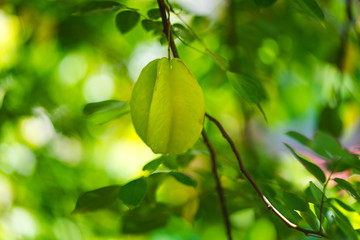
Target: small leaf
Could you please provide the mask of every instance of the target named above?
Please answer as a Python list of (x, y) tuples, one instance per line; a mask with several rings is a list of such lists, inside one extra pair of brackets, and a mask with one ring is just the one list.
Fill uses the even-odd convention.
[(323, 171), (316, 165), (315, 164), (308, 161), (296, 153), (289, 145), (285, 144), (285, 146), (289, 149), (299, 162), (301, 162), (308, 171), (314, 176), (322, 183), (323, 183), (326, 181), (326, 177)]
[(150, 171), (152, 172), (156, 170), (159, 166), (160, 165), (162, 164), (164, 160), (163, 156), (160, 157), (155, 159), (151, 161), (144, 165), (143, 169), (141, 170), (146, 171)]
[(307, 138), (301, 134), (297, 132), (293, 131), (290, 131), (285, 134), (287, 135), (300, 143), (305, 146), (309, 146), (311, 144), (311, 140)]
[(178, 181), (186, 185), (191, 186), (195, 188), (197, 184), (195, 180), (187, 175), (183, 173), (177, 172), (170, 172), (168, 173)]
[(277, 1), (275, 0), (255, 0), (256, 5), (260, 7), (268, 7), (272, 5)]
[(128, 183), (121, 188), (119, 193), (119, 197), (122, 202), (131, 208), (134, 207), (138, 206), (144, 198), (147, 192), (147, 183), (145, 179), (143, 178), (139, 178)]
[(360, 201), (360, 197), (359, 195), (352, 185), (352, 184), (347, 181), (343, 179), (337, 178), (332, 179), (338, 184), (338, 187), (347, 191), (358, 201)]
[(156, 33), (161, 33), (162, 31), (162, 23), (159, 21), (154, 21), (146, 19), (145, 19), (141, 21), (141, 24), (144, 29), (149, 32), (150, 31), (154, 31)]
[(105, 100), (107, 101), (96, 102), (87, 104), (84, 108), (83, 110), (83, 114), (90, 120), (96, 123), (97, 124), (102, 124), (107, 122), (111, 120), (122, 116), (130, 112), (129, 107), (129, 103), (115, 100)]
[(120, 32), (124, 34), (125, 33), (129, 31), (134, 27), (135, 27), (138, 22), (140, 18), (140, 16), (138, 12), (134, 11), (123, 11), (119, 13), (118, 14), (116, 17), (116, 25)]
[(76, 206), (72, 213), (72, 214), (81, 213), (85, 213), (95, 211), (102, 208), (109, 206), (111, 204), (116, 201), (120, 188), (120, 186), (114, 185), (115, 186), (110, 186), (102, 188), (87, 192), (80, 196), (77, 201)]
[(322, 10), (318, 4), (316, 0), (296, 0), (297, 4), (311, 16), (321, 21), (325, 20), (324, 19), (324, 14)]
[(194, 40), (195, 40), (195, 38), (191, 32), (184, 26), (182, 24), (176, 23), (172, 25), (172, 30), (175, 36), (176, 36), (182, 39), (190, 42)]
[(109, 1), (92, 1), (86, 3), (71, 15), (88, 15), (101, 14), (112, 13), (122, 8), (125, 8), (126, 6), (121, 4), (117, 2)]
[(159, 8), (154, 8), (156, 9), (150, 9), (147, 14), (148, 14), (148, 17), (155, 20), (160, 18), (161, 16)]

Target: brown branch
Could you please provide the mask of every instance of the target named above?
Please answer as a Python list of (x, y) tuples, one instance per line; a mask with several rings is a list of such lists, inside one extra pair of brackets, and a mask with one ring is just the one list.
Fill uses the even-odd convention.
[(165, 36), (167, 36), (170, 46), (172, 52), (174, 57), (179, 59), (179, 55), (177, 51), (176, 46), (171, 33), (172, 32), (168, 33), (168, 31), (170, 28), (170, 15), (166, 16), (166, 11), (167, 7), (164, 1), (165, 0), (157, 0), (161, 16), (163, 28), (163, 33), (164, 31)]
[(216, 187), (218, 194), (223, 215), (228, 239), (230, 240), (232, 239), (230, 221), (229, 219), (229, 215), (226, 208), (226, 202), (225, 200), (224, 193), (217, 170), (216, 161), (216, 156), (215, 151), (208, 138), (206, 133), (204, 129), (203, 128), (202, 134), (204, 142), (206, 145), (210, 153), (211, 163), (213, 175), (214, 175), (216, 183)]
[(242, 159), (239, 153), (236, 148), (235, 144), (222, 125), (218, 120), (206, 113), (205, 116), (217, 126), (220, 131), (231, 147), (232, 150), (235, 155), (239, 165), (241, 171), (245, 176), (252, 186), (258, 195), (262, 200), (270, 211), (271, 211), (278, 217), (289, 227), (298, 231), (302, 232), (307, 235), (316, 236), (326, 237), (328, 236), (321, 231), (315, 231), (307, 229), (302, 228), (293, 223), (280, 213), (270, 202), (262, 192), (254, 180), (247, 171), (245, 167)]

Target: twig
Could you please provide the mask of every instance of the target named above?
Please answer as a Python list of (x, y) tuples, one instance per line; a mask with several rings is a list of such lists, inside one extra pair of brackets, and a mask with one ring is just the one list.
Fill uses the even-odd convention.
[(293, 223), (284, 216), (275, 208), (261, 191), (260, 189), (254, 180), (247, 171), (243, 163), (243, 161), (239, 153), (236, 148), (235, 144), (222, 125), (219, 121), (208, 114), (206, 112), (205, 116), (217, 126), (220, 131), (231, 147), (232, 150), (235, 155), (239, 165), (241, 171), (245, 176), (252, 186), (256, 192), (265, 204), (269, 210), (270, 210), (277, 216), (289, 227), (298, 231), (302, 232), (307, 235), (315, 235), (323, 237), (327, 237), (328, 236), (321, 231), (315, 231), (307, 229), (302, 228)]
[(216, 183), (216, 187), (218, 194), (222, 211), (226, 228), (227, 236), (229, 240), (231, 240), (232, 239), (230, 222), (228, 213), (226, 207), (226, 203), (224, 195), (224, 193), (217, 170), (216, 161), (216, 155), (213, 147), (209, 141), (204, 129), (203, 128), (202, 134), (204, 142), (206, 145), (210, 153), (211, 163), (213, 175), (214, 175)]
[(170, 14), (167, 19), (166, 12), (167, 7), (166, 5), (164, 1), (165, 0), (157, 0), (161, 16), (163, 27), (163, 31), (166, 37), (167, 36), (168, 36), (168, 40), (170, 44), (170, 47), (174, 57), (179, 59), (179, 55), (176, 48), (171, 32), (169, 34), (168, 30), (170, 27)]

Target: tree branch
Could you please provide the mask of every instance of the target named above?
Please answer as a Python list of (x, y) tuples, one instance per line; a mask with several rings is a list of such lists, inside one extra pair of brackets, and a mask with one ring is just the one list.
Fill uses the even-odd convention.
[(216, 156), (215, 151), (208, 138), (206, 133), (204, 129), (203, 128), (202, 134), (204, 142), (206, 145), (210, 153), (211, 163), (213, 175), (214, 175), (216, 183), (216, 187), (218, 194), (222, 211), (226, 228), (227, 236), (229, 240), (231, 240), (232, 239), (230, 222), (228, 213), (226, 207), (226, 203), (224, 195), (224, 193), (217, 170), (216, 161)]
[(179, 55), (177, 51), (176, 46), (173, 39), (171, 32), (171, 30), (169, 34), (168, 30), (170, 29), (170, 13), (167, 17), (166, 12), (167, 7), (164, 1), (165, 0), (157, 0), (161, 16), (163, 28), (163, 33), (164, 31), (165, 36), (167, 36), (170, 47), (174, 57), (179, 59)]
[(254, 180), (247, 171), (245, 167), (242, 159), (239, 153), (236, 148), (235, 144), (224, 128), (220, 122), (208, 114), (206, 112), (205, 116), (217, 126), (220, 131), (231, 147), (232, 150), (235, 155), (239, 165), (241, 171), (245, 176), (252, 186), (258, 195), (262, 200), (270, 211), (271, 211), (278, 217), (289, 227), (298, 231), (302, 232), (307, 235), (326, 237), (328, 236), (321, 231), (315, 231), (307, 229), (302, 228), (293, 223), (280, 213), (270, 202), (262, 192)]
[(329, 175), (329, 176), (326, 181), (323, 187), (323, 191), (320, 205), (319, 222), (319, 231), (322, 231), (322, 222), (323, 208), (324, 202), (326, 191), (327, 186), (331, 178), (331, 177), (335, 170), (336, 166), (336, 164), (333, 169)]

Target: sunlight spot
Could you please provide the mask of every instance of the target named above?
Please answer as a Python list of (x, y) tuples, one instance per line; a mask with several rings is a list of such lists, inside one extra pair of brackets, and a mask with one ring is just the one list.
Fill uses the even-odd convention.
[(154, 60), (158, 58), (161, 58), (167, 56), (167, 50), (166, 48), (161, 46), (158, 42), (152, 43), (154, 42), (150, 42), (139, 44), (133, 52), (132, 56), (130, 58), (128, 66), (130, 78), (135, 82), (139, 76), (142, 69), (149, 63)]
[(85, 99), (89, 102), (111, 99), (114, 92), (114, 88), (115, 88), (114, 82), (110, 75), (107, 73), (100, 73), (102, 74), (92, 75), (87, 78), (83, 88), (83, 91)]
[(2, 220), (3, 224), (7, 230), (8, 231), (16, 236), (16, 239), (34, 239), (37, 234), (37, 230), (38, 231), (36, 222), (32, 214), (28, 211), (22, 208), (18, 207), (14, 207), (10, 212), (9, 215), (5, 215)]
[(190, 0), (176, 0), (176, 2), (184, 8), (193, 13), (197, 15), (207, 16), (210, 15), (217, 15), (214, 13), (219, 12), (219, 5), (224, 1), (218, 0), (196, 0), (198, 1)]
[(33, 111), (35, 112), (35, 116), (23, 118), (20, 122), (20, 128), (22, 137), (30, 144), (37, 147), (40, 147), (46, 144), (53, 136), (55, 132), (55, 131), (51, 122), (47, 115), (45, 114), (44, 110), (40, 108), (37, 108)]
[(24, 176), (29, 176), (33, 174), (35, 167), (36, 163), (36, 159), (32, 151), (28, 148), (20, 144), (10, 145), (4, 144), (0, 144), (0, 169), (8, 174), (12, 174), (14, 171)]
[(1, 10), (0, 11), (0, 69), (7, 66), (8, 65), (12, 62), (15, 56), (15, 53), (18, 41), (19, 23), (18, 17), (7, 15)]
[(65, 136), (61, 135), (56, 135), (51, 143), (51, 152), (55, 155), (56, 159), (69, 165), (74, 166), (78, 165), (81, 160), (82, 154), (82, 147), (80, 142), (78, 139)]
[(143, 165), (151, 159), (154, 159), (157, 155), (151, 152), (152, 151), (139, 141), (123, 140), (119, 140), (112, 145), (107, 155), (107, 160), (105, 168), (109, 175), (113, 178), (124, 183), (141, 174)]
[(66, 56), (61, 62), (59, 66), (58, 73), (59, 80), (60, 80), (62, 84), (66, 86), (70, 86), (75, 84), (85, 77), (88, 67), (86, 57), (80, 54), (74, 53)]
[(10, 181), (9, 180), (9, 179), (2, 175), (0, 175), (0, 212), (1, 212), (10, 208), (13, 201), (13, 193)]

